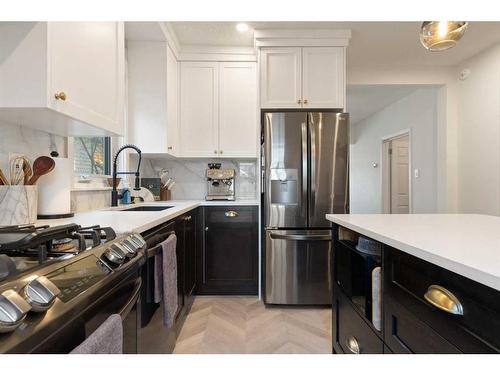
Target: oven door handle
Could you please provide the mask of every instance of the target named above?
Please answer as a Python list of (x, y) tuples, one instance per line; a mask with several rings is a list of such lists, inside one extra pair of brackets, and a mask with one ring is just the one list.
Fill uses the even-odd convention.
[(134, 290), (133, 291), (131, 296), (127, 301), (125, 305), (123, 306), (119, 312), (119, 314), (123, 320), (125, 319), (136, 303), (139, 297), (139, 295), (141, 288), (142, 283), (141, 278), (138, 278), (135, 282)]
[(293, 240), (300, 241), (331, 241), (333, 236), (329, 235), (311, 235), (289, 234), (287, 235), (275, 233), (270, 233), (270, 238), (273, 239)]

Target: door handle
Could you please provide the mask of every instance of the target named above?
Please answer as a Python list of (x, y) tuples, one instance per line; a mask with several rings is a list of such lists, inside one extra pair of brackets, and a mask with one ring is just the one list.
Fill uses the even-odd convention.
[(318, 235), (320, 234), (312, 235), (288, 234), (287, 234), (270, 233), (270, 238), (273, 239), (295, 240), (302, 241), (331, 241), (332, 239), (331, 235)]
[(424, 296), (425, 300), (437, 308), (441, 310), (449, 313), (455, 315), (464, 315), (463, 307), (461, 303), (456, 296), (445, 288), (441, 286), (437, 285), (431, 285), (428, 289)]
[(121, 316), (122, 320), (124, 320), (128, 314), (132, 309), (134, 304), (137, 302), (138, 298), (141, 288), (142, 282), (140, 278), (139, 277), (135, 283), (135, 285), (134, 290), (131, 296), (127, 302), (122, 308), (119, 312), (120, 317)]

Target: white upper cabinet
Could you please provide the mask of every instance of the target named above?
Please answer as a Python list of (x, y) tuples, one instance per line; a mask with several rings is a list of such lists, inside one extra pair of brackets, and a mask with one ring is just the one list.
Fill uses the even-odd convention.
[(345, 88), (344, 75), (344, 49), (336, 47), (313, 47), (302, 49), (303, 72), (302, 87), (303, 108), (344, 108), (344, 92)]
[(21, 22), (21, 23), (0, 23), (0, 34), (3, 40), (0, 46), (0, 117), (5, 121), (35, 128), (62, 135), (122, 135), (124, 131), (123, 127), (124, 109), (124, 28), (122, 22)]
[(261, 106), (263, 108), (296, 108), (300, 106), (302, 96), (301, 91), (301, 81), (302, 67), (301, 48), (263, 48), (260, 55), (261, 61), (260, 70), (261, 82), (260, 80)]
[(244, 157), (257, 157), (257, 143), (258, 139), (257, 130), (257, 84), (256, 63), (234, 62), (219, 63), (219, 156)]
[(180, 153), (182, 157), (209, 157), (218, 155), (218, 117), (219, 113), (218, 108), (218, 79), (219, 71), (217, 62), (181, 62), (181, 81), (180, 114), (181, 118), (180, 135), (180, 144), (181, 148)]
[(167, 153), (177, 157), (178, 149), (178, 133), (179, 129), (178, 114), (178, 84), (179, 78), (178, 63), (167, 42), (153, 41), (128, 41), (127, 48), (128, 84), (128, 108), (129, 142), (134, 144), (145, 153)]
[(257, 85), (256, 64), (251, 62), (181, 62), (181, 124), (180, 129), (181, 157), (257, 157), (258, 152), (257, 113)]
[(277, 47), (275, 48), (262, 48), (260, 55), (260, 84), (261, 108), (345, 108), (345, 47), (315, 47), (299, 48)]
[(175, 56), (170, 47), (167, 47), (167, 153), (178, 157), (180, 152), (179, 135), (179, 96), (180, 92), (179, 83), (179, 64)]

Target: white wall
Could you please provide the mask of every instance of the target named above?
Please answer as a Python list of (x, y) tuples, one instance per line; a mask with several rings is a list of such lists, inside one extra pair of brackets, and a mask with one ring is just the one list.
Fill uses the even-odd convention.
[(459, 172), (459, 208), (462, 213), (478, 213), (494, 215), (500, 215), (500, 43), (459, 65), (456, 70), (457, 78), (463, 69), (470, 69), (470, 74), (467, 79), (459, 81), (457, 86), (458, 106)]
[(458, 132), (457, 109), (457, 76), (453, 67), (419, 66), (371, 66), (364, 67), (347, 67), (347, 83), (363, 85), (420, 85), (424, 87), (427, 85), (440, 86), (438, 95), (437, 156), (437, 212), (448, 213), (458, 212)]
[[(382, 213), (381, 172), (381, 160), (382, 138), (399, 132), (405, 129), (411, 129), (411, 153), (412, 169), (418, 168), (421, 176), (417, 179), (412, 176), (412, 201), (413, 213), (432, 213), (438, 210), (437, 198), (438, 194), (437, 173), (438, 168), (437, 155), (438, 88), (430, 87), (419, 89), (351, 127), (351, 187), (350, 200), (352, 213)], [(372, 163), (377, 163), (379, 168), (373, 168)]]

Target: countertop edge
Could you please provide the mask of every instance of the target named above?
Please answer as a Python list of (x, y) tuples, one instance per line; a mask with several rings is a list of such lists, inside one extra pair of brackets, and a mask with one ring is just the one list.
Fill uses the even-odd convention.
[(367, 236), (373, 239), (393, 247), (408, 254), (438, 266), (442, 267), (455, 273), (492, 288), (500, 292), (500, 279), (498, 276), (492, 275), (476, 268), (471, 267), (466, 264), (457, 262), (437, 255), (427, 250), (415, 247), (364, 228), (330, 215), (327, 215), (327, 220)]

